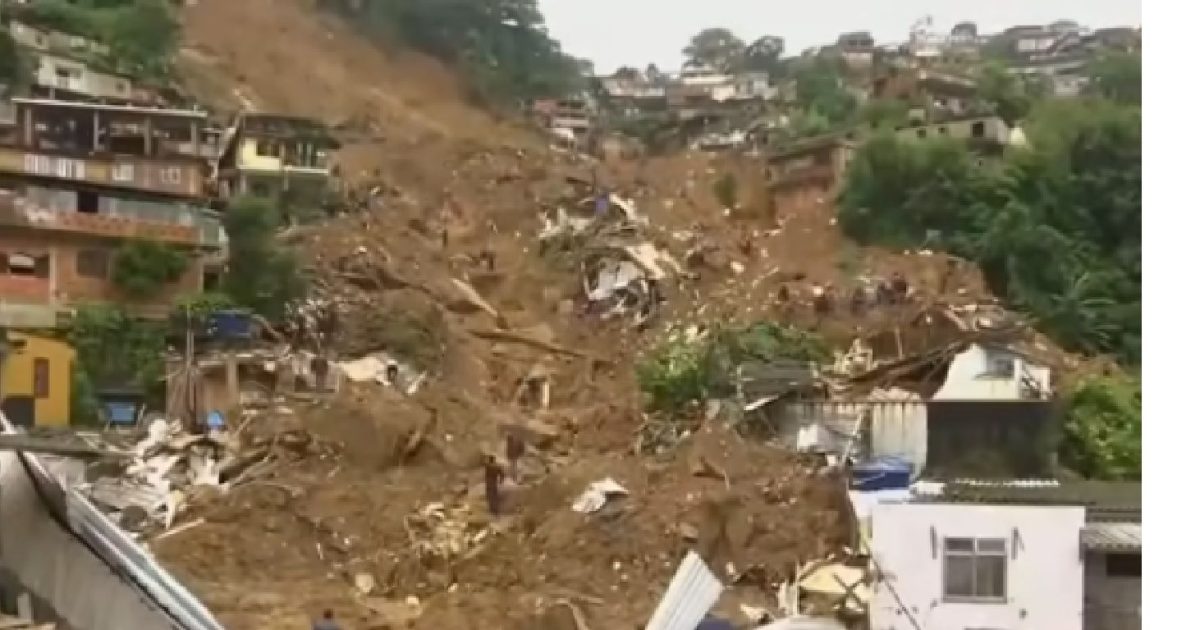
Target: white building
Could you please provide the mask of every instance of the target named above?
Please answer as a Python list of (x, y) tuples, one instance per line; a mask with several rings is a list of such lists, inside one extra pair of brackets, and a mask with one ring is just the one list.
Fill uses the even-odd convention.
[(915, 624), (924, 630), (998, 629), (1009, 630), (1140, 630), (1141, 543), (1140, 484), (1089, 482), (1061, 485), (1055, 482), (957, 482), (910, 501), (883, 502), (870, 507), (870, 547), (884, 579), (876, 583), (870, 611), (871, 630), (906, 630)]

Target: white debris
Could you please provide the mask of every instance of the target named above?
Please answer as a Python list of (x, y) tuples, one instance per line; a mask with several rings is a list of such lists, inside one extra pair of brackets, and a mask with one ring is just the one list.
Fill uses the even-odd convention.
[(572, 506), (573, 511), (580, 513), (593, 513), (599, 510), (608, 502), (609, 498), (616, 496), (628, 496), (628, 491), (609, 476), (608, 478), (592, 483), (577, 499)]

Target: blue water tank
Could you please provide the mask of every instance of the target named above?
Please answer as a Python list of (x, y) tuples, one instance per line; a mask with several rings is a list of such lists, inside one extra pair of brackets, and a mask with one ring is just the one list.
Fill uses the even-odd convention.
[(249, 312), (233, 310), (214, 311), (209, 317), (209, 329), (213, 338), (226, 340), (239, 339), (250, 339), (253, 334), (253, 319)]
[(852, 489), (864, 491), (907, 488), (910, 484), (913, 474), (913, 464), (906, 459), (899, 457), (880, 457), (854, 466), (852, 470), (852, 478), (851, 485)]

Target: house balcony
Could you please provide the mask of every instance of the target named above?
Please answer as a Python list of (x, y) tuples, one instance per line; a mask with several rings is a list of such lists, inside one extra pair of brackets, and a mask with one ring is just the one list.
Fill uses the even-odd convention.
[(193, 207), (137, 202), (113, 203), (105, 213), (84, 213), (35, 203), (11, 193), (0, 193), (0, 225), (87, 235), (117, 239), (143, 239), (207, 249), (218, 249), (224, 246), (226, 240), (221, 222), (214, 213)]
[(174, 158), (150, 159), (142, 157), (110, 154), (102, 155), (74, 155), (64, 152), (53, 154), (43, 151), (34, 151), (13, 147), (0, 147), (0, 172), (24, 176), (53, 179), (178, 197), (198, 199), (204, 196), (207, 166), (202, 159)]

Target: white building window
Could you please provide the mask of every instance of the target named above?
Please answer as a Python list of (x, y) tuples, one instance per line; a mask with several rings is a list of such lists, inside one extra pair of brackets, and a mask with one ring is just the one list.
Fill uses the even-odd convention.
[(1006, 597), (1007, 563), (1007, 540), (1000, 538), (944, 538), (944, 555), (943, 595), (946, 600), (991, 603), (1003, 603)]
[(1016, 360), (1014, 356), (1009, 354), (994, 352), (989, 352), (986, 357), (986, 364), (983, 376), (986, 378), (1003, 379), (1011, 379), (1015, 377), (1016, 373)]

